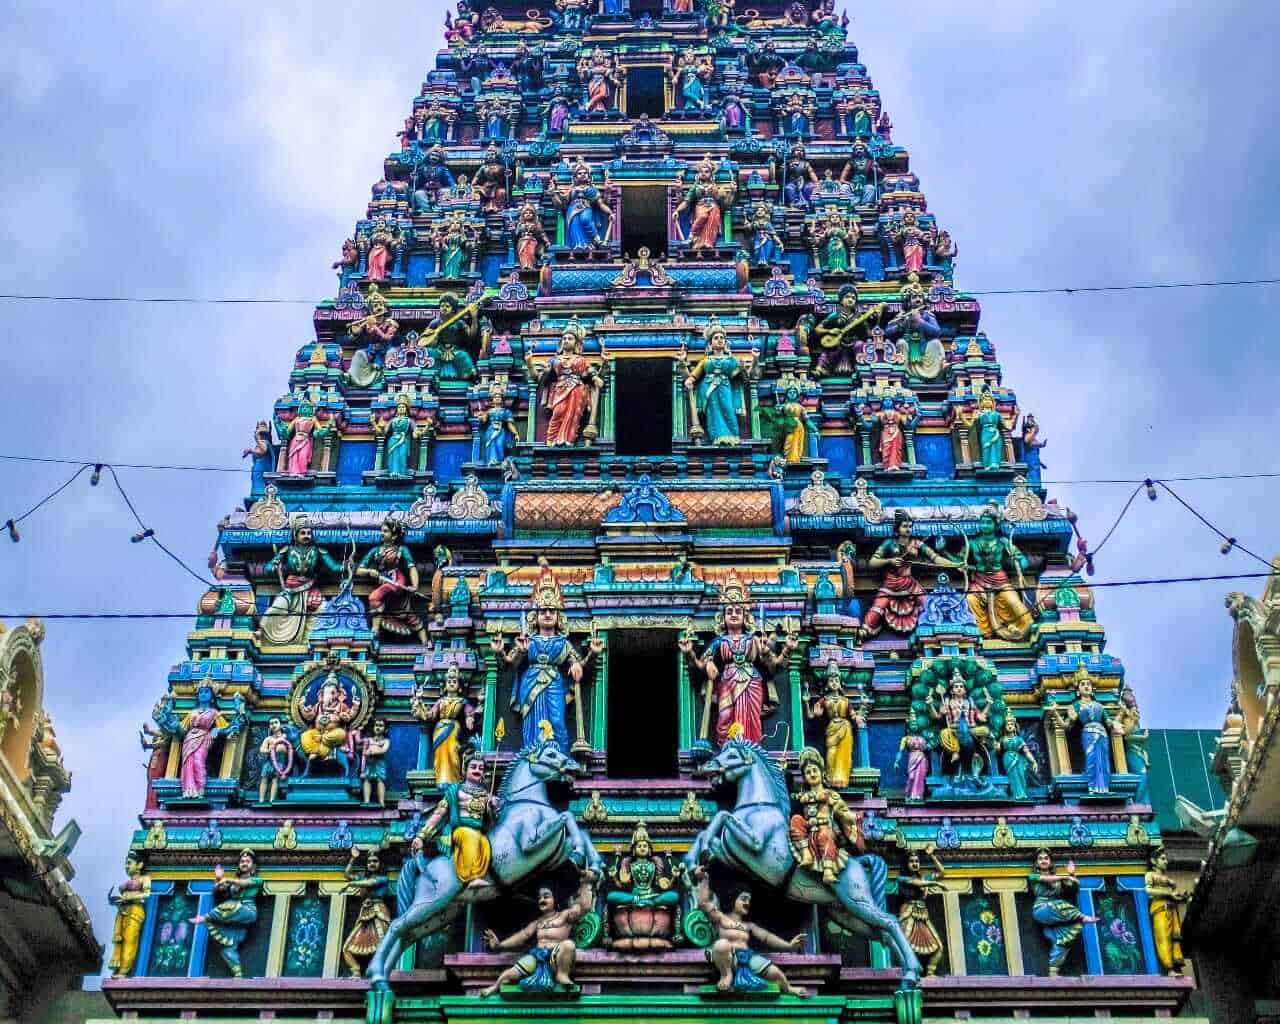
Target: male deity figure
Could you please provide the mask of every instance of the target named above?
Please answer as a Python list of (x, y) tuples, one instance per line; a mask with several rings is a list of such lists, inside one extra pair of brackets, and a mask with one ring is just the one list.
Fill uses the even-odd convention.
[(814, 335), (819, 348), (813, 374), (819, 378), (832, 374), (853, 374), (856, 370), (856, 348), (858, 340), (865, 337), (871, 321), (882, 313), (885, 307), (881, 303), (860, 317), (857, 313), (859, 298), (856, 286), (847, 283), (839, 289), (837, 306), (814, 328)]
[(592, 870), (582, 870), (579, 888), (573, 901), (563, 909), (558, 908), (553, 890), (547, 886), (539, 887), (537, 901), (539, 917), (522, 929), (505, 939), (500, 940), (494, 931), (487, 929), (484, 934), (486, 946), (492, 951), (518, 950), (532, 941), (536, 944), (479, 994), (483, 997), (492, 995), (505, 985), (519, 984), (524, 989), (538, 991), (572, 990), (575, 986), (571, 976), (576, 959), (577, 948), (572, 938), (574, 925), (594, 907), (597, 876)]
[(846, 846), (851, 845), (860, 852), (865, 850), (865, 842), (861, 833), (860, 816), (848, 808), (839, 793), (827, 786), (822, 756), (816, 749), (805, 747), (799, 758), (802, 786), (794, 798), (800, 810), (790, 818), (789, 831), (793, 852), (799, 865), (820, 876), (826, 884), (835, 884), (849, 857)]
[(717, 931), (717, 939), (704, 951), (708, 961), (718, 972), (717, 991), (758, 991), (773, 982), (784, 994), (803, 996), (809, 994), (803, 989), (791, 985), (783, 972), (767, 958), (749, 949), (749, 942), (753, 940), (769, 949), (782, 952), (799, 951), (803, 946), (804, 934), (797, 935), (789, 941), (748, 920), (752, 899), (751, 891), (744, 887), (735, 893), (730, 912), (723, 911), (711, 889), (705, 866), (699, 865), (692, 870), (695, 901)]
[(259, 751), (262, 759), (259, 772), (259, 803), (272, 803), (278, 798), (280, 782), (291, 774), (295, 753), (293, 745), (280, 718), (271, 718), (268, 724), (268, 732), (260, 744)]
[(491, 847), (486, 832), (493, 824), (500, 806), (500, 799), (489, 792), (484, 785), (484, 763), (480, 755), (472, 753), (466, 760), (462, 783), (446, 783), (441, 788), (443, 795), (411, 845), (413, 856), (421, 855), (427, 842), (434, 838), (443, 825), (444, 831), (438, 838), (439, 851), (450, 854), (459, 881), (472, 890), (482, 889), (491, 884), (486, 879), (491, 860)]
[(1009, 538), (999, 532), (1000, 510), (991, 504), (980, 515), (978, 533), (965, 556), (964, 563), (969, 570), (968, 601), (982, 636), (1016, 642), (1027, 640), (1035, 626), (1034, 618), (1010, 580), (1008, 570), (1014, 571), (1020, 580), (1029, 563), (1026, 557)]

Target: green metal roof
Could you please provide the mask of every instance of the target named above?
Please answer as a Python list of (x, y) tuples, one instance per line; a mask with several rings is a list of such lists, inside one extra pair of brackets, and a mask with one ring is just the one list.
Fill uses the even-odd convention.
[(1186, 831), (1179, 822), (1174, 810), (1176, 797), (1183, 796), (1205, 810), (1219, 809), (1225, 805), (1226, 795), (1209, 767), (1219, 734), (1218, 730), (1178, 729), (1151, 729), (1147, 749), (1150, 757), (1149, 784), (1151, 800), (1159, 828), (1164, 835)]

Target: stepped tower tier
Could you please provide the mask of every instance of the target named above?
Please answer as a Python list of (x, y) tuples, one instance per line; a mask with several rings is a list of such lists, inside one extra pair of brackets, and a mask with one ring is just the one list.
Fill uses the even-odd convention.
[(1159, 836), (1150, 812), (1140, 707), (1098, 621), (1075, 517), (1041, 486), (1041, 430), (1006, 383), (975, 299), (955, 283), (957, 246), (926, 197), (841, 15), (828, 0), (557, 0), (540, 8), (497, 0), (450, 10), (444, 41), (338, 261), (336, 298), (320, 304), (279, 399), (255, 429), (253, 492), (219, 523), (213, 588), (156, 708), (144, 807), (134, 845), (152, 882), (136, 969), (106, 986), (120, 1010), (244, 1008), (288, 1017), (301, 1004), (372, 1021), (528, 1016), (549, 1020), (635, 1015), (795, 1017), (792, 989), (812, 989), (815, 1016), (890, 1022), (1048, 1007), (1158, 1016), (1180, 1008), (1191, 982), (1161, 974), (1143, 878)]

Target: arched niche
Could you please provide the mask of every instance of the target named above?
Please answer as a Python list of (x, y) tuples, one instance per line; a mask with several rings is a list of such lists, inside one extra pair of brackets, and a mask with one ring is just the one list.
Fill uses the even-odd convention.
[(42, 706), (43, 696), (43, 675), (37, 636), (28, 625), (22, 625), (0, 638), (0, 681), (0, 685), (7, 683), (7, 692), (15, 698), (16, 720), (7, 727), (0, 738), (0, 752), (17, 782), (25, 781), (30, 774), (30, 751), (38, 713)]

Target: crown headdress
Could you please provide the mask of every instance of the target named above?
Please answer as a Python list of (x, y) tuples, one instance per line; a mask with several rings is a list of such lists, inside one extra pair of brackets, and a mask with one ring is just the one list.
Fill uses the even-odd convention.
[(721, 603), (725, 605), (748, 605), (750, 598), (748, 592), (740, 580), (735, 570), (730, 570), (720, 589)]
[(532, 597), (532, 607), (536, 610), (546, 609), (563, 610), (564, 604), (560, 588), (555, 578), (553, 570), (548, 564), (541, 564), (539, 577), (535, 585)]
[(825, 765), (823, 757), (814, 747), (805, 747), (800, 754), (798, 760), (798, 766), (802, 774), (809, 765), (814, 765), (825, 774)]

